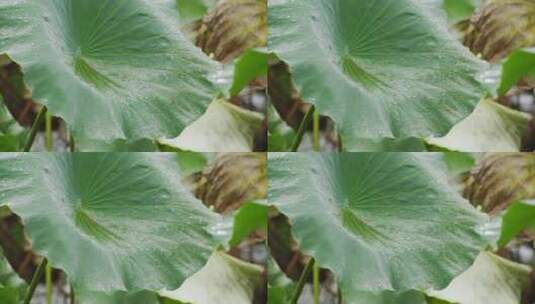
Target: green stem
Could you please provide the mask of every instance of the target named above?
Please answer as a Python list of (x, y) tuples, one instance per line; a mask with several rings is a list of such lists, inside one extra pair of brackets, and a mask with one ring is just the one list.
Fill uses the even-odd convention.
[(52, 269), (50, 265), (48, 264), (47, 263), (45, 270), (46, 293), (46, 304), (52, 304), (53, 289), (52, 280)]
[(306, 281), (309, 276), (315, 262), (314, 263), (314, 258), (310, 258), (303, 271), (298, 282), (291, 300), (290, 303), (293, 304), (297, 304), (299, 298), (301, 294), (304, 287), (304, 285)]
[(53, 149), (52, 127), (52, 116), (48, 111), (45, 116), (45, 145), (46, 151), (52, 151)]
[(313, 150), (316, 151), (320, 151), (320, 144), (319, 140), (320, 136), (319, 137), (320, 116), (318, 111), (314, 111), (313, 116)]
[(70, 134), (69, 137), (69, 148), (70, 152), (75, 152), (75, 145), (74, 136), (73, 138), (72, 133), (68, 133)]
[(36, 288), (44, 271), (45, 267), (46, 269), (47, 262), (46, 258), (43, 258), (36, 270), (32, 278), (30, 285), (27, 290), (26, 293), (23, 304), (29, 304), (32, 298)]
[(71, 284), (70, 289), (70, 304), (75, 304), (75, 295), (73, 286)]
[(314, 304), (319, 304), (319, 293), (320, 289), (319, 278), (319, 269), (320, 271), (319, 265), (316, 261), (313, 266), (313, 290), (314, 300)]
[(314, 106), (311, 106), (310, 108), (305, 115), (300, 125), (291, 147), (291, 152), (296, 152), (298, 149), (300, 145), (305, 131), (308, 126), (313, 115), (314, 110)]
[(29, 134), (28, 135), (24, 148), (23, 152), (29, 152), (32, 146), (39, 128), (42, 124), (43, 120), (46, 115), (47, 110), (45, 106), (43, 106), (40, 110), (32, 126)]

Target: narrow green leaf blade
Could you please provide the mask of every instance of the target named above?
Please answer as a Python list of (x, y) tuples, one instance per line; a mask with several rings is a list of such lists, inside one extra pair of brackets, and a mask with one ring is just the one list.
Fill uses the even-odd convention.
[(502, 78), (500, 84), (498, 88), (498, 92), (499, 96), (503, 96), (524, 77), (527, 76), (535, 77), (535, 49), (520, 49), (512, 52), (505, 61), (502, 66)]
[(258, 77), (267, 75), (268, 65), (268, 59), (270, 55), (266, 52), (261, 50), (249, 49), (243, 53), (240, 57), (235, 60), (234, 65), (234, 77), (232, 85), (230, 92), (231, 96), (236, 96), (246, 86), (253, 80)]
[(503, 215), (502, 218), (502, 224), (501, 233), (498, 242), (498, 246), (503, 247), (524, 229), (528, 229), (535, 230), (535, 201), (519, 201), (510, 205)]

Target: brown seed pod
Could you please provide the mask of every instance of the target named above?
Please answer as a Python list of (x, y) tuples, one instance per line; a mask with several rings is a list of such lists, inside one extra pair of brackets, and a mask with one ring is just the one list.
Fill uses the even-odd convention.
[(225, 153), (217, 156), (214, 160), (202, 173), (195, 184), (193, 191), (196, 197), (200, 199), (208, 206), (214, 208), (215, 211), (225, 214), (237, 209), (244, 203), (252, 199), (265, 199), (267, 195), (267, 175), (266, 171), (267, 157), (265, 153)]
[(535, 1), (531, 0), (490, 0), (485, 2), (482, 6), (471, 18), (464, 40), (464, 44), (471, 49), (472, 53), (479, 54), (486, 60), (491, 62), (495, 62), (507, 56), (513, 49), (531, 46), (535, 45)]
[(531, 153), (497, 153), (495, 154), (489, 154), (483, 157), (470, 172), (467, 178), (463, 194), (474, 206), (481, 206), (482, 210), (492, 215), (499, 213), (515, 200), (535, 198), (535, 154)]
[(220, 0), (214, 10), (213, 10), (205, 16), (197, 32), (196, 44), (206, 53), (213, 56), (216, 60), (227, 63), (238, 56), (245, 50), (249, 48), (262, 47), (267, 44), (267, 0)]

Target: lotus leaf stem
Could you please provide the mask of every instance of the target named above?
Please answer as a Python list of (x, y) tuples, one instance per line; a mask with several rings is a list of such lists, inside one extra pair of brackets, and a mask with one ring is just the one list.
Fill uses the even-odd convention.
[(27, 138), (24, 148), (23, 152), (29, 152), (32, 146), (39, 128), (41, 126), (46, 115), (47, 110), (45, 106), (43, 106), (37, 115), (36, 119), (35, 119)]
[(313, 266), (315, 262), (314, 258), (310, 258), (303, 271), (301, 274), (300, 278), (294, 291), (294, 293), (290, 302), (292, 304), (297, 304), (299, 298), (301, 294), (304, 287), (304, 285), (312, 270)]
[(32, 278), (30, 285), (27, 290), (26, 293), (23, 304), (29, 304), (34, 294), (36, 288), (45, 269), (47, 264), (47, 259), (43, 258), (37, 268)]
[(308, 126), (309, 125), (315, 110), (314, 106), (311, 106), (309, 110), (306, 113), (300, 125), (296, 135), (292, 144), (291, 151), (295, 153), (298, 149), (300, 145), (305, 131)]
[(319, 134), (320, 120), (320, 116), (318, 111), (314, 111), (313, 116), (313, 150), (316, 151), (320, 151), (320, 143), (319, 138), (320, 138)]
[(314, 304), (319, 304), (319, 293), (320, 289), (319, 278), (319, 270), (320, 270), (319, 266), (317, 262), (315, 262), (313, 266), (313, 290), (314, 300)]

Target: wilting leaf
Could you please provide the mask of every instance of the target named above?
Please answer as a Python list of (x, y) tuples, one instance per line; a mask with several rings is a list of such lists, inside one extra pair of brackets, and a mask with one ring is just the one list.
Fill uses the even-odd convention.
[(448, 33), (447, 23), (441, 15), (435, 1), (391, 0), (382, 1), (322, 0), (281, 0), (269, 2), (269, 48), (290, 66), (293, 79), (304, 100), (314, 104), (321, 114), (331, 117), (336, 123), (346, 150), (357, 148), (349, 145), (361, 138), (372, 140), (380, 138), (441, 136), (447, 133), (453, 125), (470, 114), (481, 97), (482, 92), (481, 85), (476, 77), (480, 70), (480, 63)]
[(522, 137), (532, 117), (528, 114), (513, 110), (499, 104), (491, 100), (486, 99), (481, 101), (472, 114), (451, 129), (446, 136), (438, 138), (430, 138), (426, 141), (434, 148), (466, 152), (516, 152), (520, 151)]
[(223, 213), (228, 213), (238, 208), (244, 203), (250, 200), (257, 199), (265, 199), (267, 194), (266, 154), (262, 153), (229, 153), (225, 154), (221, 154), (215, 159), (211, 163), (203, 172), (193, 187), (195, 196), (218, 212)]
[(220, 0), (215, 8), (205, 17), (197, 35), (196, 44), (206, 53), (212, 55), (219, 61), (228, 62), (243, 53), (246, 49), (265, 46), (267, 37), (267, 23), (266, 4), (267, 0)]
[(7, 0), (0, 3), (0, 33), (0, 53), (6, 53), (23, 69), (25, 82), (32, 93), (35, 101), (46, 105), (51, 112), (65, 120), (76, 139), (90, 139), (108, 142), (118, 139), (133, 140), (177, 136), (184, 128), (200, 116), (219, 91), (213, 78), (219, 70), (218, 64), (212, 61), (188, 41), (178, 30), (179, 21), (167, 0), (146, 0), (112, 1), (103, 0), (83, 1), (69, 0), (59, 1)]
[(503, 247), (519, 233), (525, 229), (535, 230), (535, 201), (517, 201), (509, 206), (505, 212), (502, 217), (502, 224), (501, 233), (498, 242), (498, 246)]
[(511, 304), (516, 304), (520, 303), (522, 289), (529, 284), (529, 279), (530, 267), (512, 262), (488, 252), (482, 252), (475, 261), (474, 265), (465, 272), (453, 280), (449, 286), (445, 289), (440, 291), (431, 291), (427, 294), (436, 298), (459, 304), (486, 304), (490, 303)]
[(505, 57), (514, 49), (533, 46), (535, 42), (535, 2), (531, 0), (487, 0), (471, 19), (471, 24), (464, 38), (464, 44), (470, 48), (474, 54), (480, 54), (485, 59), (492, 62), (496, 62)]
[(186, 280), (182, 286), (178, 289), (173, 291), (161, 291), (160, 295), (186, 303), (199, 304), (227, 303), (238, 304), (251, 304), (253, 300), (254, 289), (260, 284), (261, 279), (262, 267), (241, 261), (226, 254), (219, 252), (215, 252), (204, 267), (198, 272)]
[(83, 290), (107, 292), (114, 291), (158, 290), (162, 288), (174, 289), (204, 265), (219, 241), (216, 237), (214, 228), (220, 221), (219, 216), (209, 211), (181, 185), (180, 169), (172, 154), (140, 153), (96, 153), (44, 154), (11, 154), (0, 156), (0, 204), (6, 204), (23, 220), (34, 250), (49, 259), (51, 265), (64, 271), (76, 290)]
[(504, 209), (515, 200), (535, 198), (535, 154), (531, 153), (497, 153), (484, 156), (471, 171), (466, 183), (463, 196), (470, 200), (473, 205), (481, 206), (482, 210), (493, 215)]
[(498, 95), (503, 96), (524, 77), (526, 76), (535, 77), (535, 49), (520, 49), (512, 52), (503, 64), (502, 69), (502, 75), (501, 82), (498, 89)]
[(484, 220), (484, 216), (473, 208), (449, 185), (445, 166), (439, 154), (411, 153), (370, 153), (292, 154), (272, 153), (268, 163), (269, 189), (268, 201), (288, 217), (292, 226), (292, 232), (303, 252), (314, 257), (320, 265), (333, 271), (344, 293), (359, 291), (380, 291), (385, 289), (404, 291), (409, 289), (430, 287), (443, 288), (458, 274), (468, 268), (486, 242), (477, 230)]
[(209, 107), (206, 113), (200, 118), (184, 130), (178, 137), (170, 139), (160, 139), (159, 142), (163, 147), (164, 150), (175, 150), (203, 152), (249, 152), (253, 150), (254, 140), (255, 136), (259, 131), (262, 125), (263, 118), (261, 114), (247, 110), (231, 104), (223, 100), (215, 100)]

